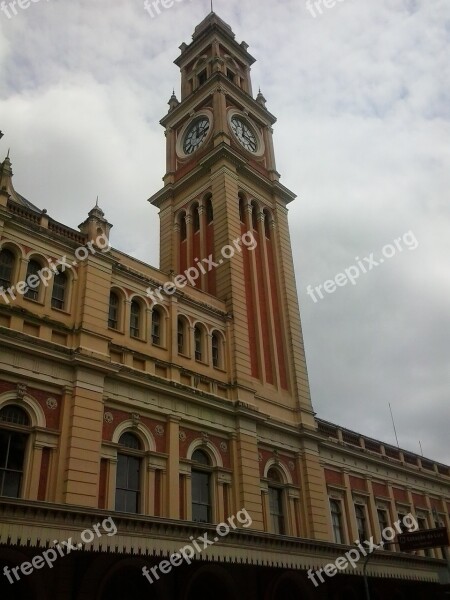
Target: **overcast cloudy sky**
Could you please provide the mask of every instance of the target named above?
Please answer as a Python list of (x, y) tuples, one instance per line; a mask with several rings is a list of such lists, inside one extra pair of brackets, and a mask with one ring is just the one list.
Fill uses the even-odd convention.
[[(252, 69), (254, 89), (262, 88), (270, 111), (278, 117), (275, 134), (278, 169), (283, 183), (299, 195), (290, 206), (291, 233), (313, 401), (318, 416), (395, 444), (388, 403), (392, 405), (401, 446), (419, 453), (419, 439), (426, 455), (450, 464), (450, 179), (449, 172), (450, 106), (450, 3), (444, 0), (342, 0), (314, 17), (301, 0), (215, 0), (215, 11), (232, 26), (239, 42), (244, 39), (258, 62)], [(189, 42), (195, 26), (209, 13), (209, 0), (180, 0), (153, 19), (144, 11), (143, 0), (36, 0), (16, 15), (0, 12), (0, 128), (5, 134), (0, 143), (1, 159), (10, 146), (17, 190), (58, 220), (76, 228), (93, 205), (97, 196), (113, 227), (112, 245), (157, 267), (159, 228), (157, 212), (145, 200), (161, 187), (165, 164), (165, 143), (159, 120), (165, 114), (173, 86), (179, 96), (179, 71), (173, 64), (181, 41)], [(315, 303), (305, 290), (322, 284), (373, 252), (378, 263), (383, 246), (411, 231), (419, 246), (404, 249), (360, 277), (355, 286), (347, 284)]]

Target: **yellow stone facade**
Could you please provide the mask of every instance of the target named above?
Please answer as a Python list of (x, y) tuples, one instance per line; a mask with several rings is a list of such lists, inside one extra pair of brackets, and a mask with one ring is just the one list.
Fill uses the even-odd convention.
[[(303, 572), (325, 565), (339, 554), (329, 499), (340, 504), (342, 545), (352, 545), (359, 535), (354, 504), (363, 507), (368, 537), (381, 538), (379, 511), (386, 511), (389, 523), (410, 512), (431, 528), (438, 522), (450, 527), (450, 468), (316, 419), (310, 398), (286, 208), (296, 196), (282, 185), (276, 167), (272, 136), (274, 120), (261, 93), (253, 99), (250, 70), (253, 60), (244, 42), (238, 44), (230, 27), (212, 12), (195, 30), (191, 45), (183, 44), (177, 61), (181, 74), (181, 101), (172, 95), (168, 114), (162, 119), (167, 145), (167, 165), (163, 188), (149, 199), (160, 210), (161, 268), (157, 269), (106, 245), (112, 231), (103, 211), (96, 205), (77, 231), (55, 221), (14, 191), (10, 157), (0, 165), (0, 255), (12, 257), (9, 284), (16, 288), (30, 276), (30, 264), (45, 270), (65, 257), (65, 266), (27, 294), (5, 292), (0, 296), (0, 410), (16, 405), (26, 412), (28, 423), (0, 422), (0, 428), (27, 436), (22, 479), (17, 501), (5, 494), (0, 499), (0, 557), (8, 558), (7, 548), (14, 548), (16, 563), (26, 537), (32, 546), (79, 531), (90, 515), (112, 515), (122, 525), (113, 544), (134, 554), (139, 549), (172, 552), (186, 539), (186, 523), (193, 527), (192, 489), (193, 455), (200, 448), (209, 458), (211, 523), (223, 522), (244, 507), (252, 517), (253, 538), (215, 548), (217, 562), (249, 559), (252, 564), (294, 571), (292, 582), (310, 598), (320, 597)], [(441, 549), (415, 555), (391, 554), (372, 558), (371, 577), (434, 583), (445, 579), (446, 563)], [(123, 453), (140, 460), (138, 506), (133, 516), (116, 510), (118, 468)], [(119, 440), (129, 431), (139, 440), (139, 448), (124, 450)], [(200, 273), (193, 286), (176, 278), (195, 266)], [(157, 527), (162, 521), (173, 527), (172, 546)], [(255, 249), (232, 243), (247, 234), (257, 243)], [(209, 255), (221, 263), (209, 271), (201, 260)], [(281, 584), (271, 582), (272, 597), (282, 599)], [(280, 514), (272, 504), (278, 497)], [(248, 598), (262, 596), (249, 590)]]

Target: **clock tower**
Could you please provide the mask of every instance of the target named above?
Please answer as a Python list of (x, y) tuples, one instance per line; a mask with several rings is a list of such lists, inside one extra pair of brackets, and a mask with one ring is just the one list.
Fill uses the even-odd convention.
[[(230, 316), (229, 376), (235, 400), (242, 401), (272, 418), (312, 430), (316, 427), (310, 398), (287, 217), (287, 206), (296, 196), (281, 184), (276, 167), (272, 135), (275, 118), (266, 107), (266, 101), (261, 91), (254, 97), (252, 90), (251, 67), (255, 60), (249, 53), (246, 42), (238, 43), (230, 26), (212, 12), (195, 29), (191, 43), (180, 45), (181, 54), (175, 61), (181, 72), (181, 101), (173, 94), (170, 100), (168, 113), (161, 121), (166, 137), (166, 171), (163, 188), (149, 200), (160, 209), (160, 269), (179, 275), (211, 256), (217, 267), (201, 269), (195, 286), (205, 293), (205, 303), (209, 294), (223, 301)], [(235, 249), (229, 258), (223, 251), (227, 246)]]

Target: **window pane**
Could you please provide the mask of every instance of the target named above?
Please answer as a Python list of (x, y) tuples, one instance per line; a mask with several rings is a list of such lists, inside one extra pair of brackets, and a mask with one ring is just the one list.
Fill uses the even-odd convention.
[(10, 436), (10, 444), (8, 460), (7, 467), (8, 469), (22, 471), (23, 465), (24, 457), (27, 435), (23, 434), (11, 433)]
[(128, 457), (128, 489), (138, 491), (139, 489), (140, 462), (140, 460), (136, 457)]
[(140, 477), (140, 464), (141, 462), (139, 458), (119, 453), (118, 458), (116, 480), (116, 510), (135, 513), (139, 512)]
[(126, 493), (125, 491), (121, 489), (117, 489), (116, 492), (116, 496), (115, 509), (118, 511), (126, 512)]
[(3, 490), (1, 491), (1, 495), (9, 497), (18, 498), (20, 497), (20, 490), (22, 475), (22, 473), (12, 472), (7, 471), (4, 473)]
[(160, 345), (161, 341), (160, 318), (160, 314), (158, 310), (154, 310), (153, 312), (152, 319), (152, 343), (156, 345)]
[(134, 300), (131, 305), (130, 329), (131, 335), (135, 337), (139, 337), (140, 319), (140, 308), (139, 304)]
[(51, 303), (53, 308), (60, 309), (60, 310), (64, 309), (64, 305), (66, 292), (67, 282), (67, 277), (65, 273), (59, 272), (61, 273), (55, 274), (54, 279), (52, 295), (52, 299)]
[(210, 466), (210, 460), (207, 454), (201, 450), (195, 450), (193, 454), (192, 455), (192, 460), (195, 462), (208, 466)]
[(119, 488), (127, 488), (127, 456), (122, 454), (118, 454), (117, 472), (116, 477), (116, 486)]
[(0, 287), (7, 288), (11, 286), (12, 280), (12, 274), (14, 263), (14, 254), (9, 250), (5, 249), (0, 251)]
[(279, 488), (269, 487), (269, 509), (271, 516), (272, 522), (272, 526), (274, 533), (279, 534), (284, 534), (284, 519), (282, 501), (282, 490)]
[(201, 522), (210, 522), (210, 475), (208, 472), (196, 471), (192, 471), (192, 517), (194, 521)]
[(212, 339), (212, 354), (213, 366), (217, 367), (218, 365), (219, 367), (219, 339), (217, 334), (213, 334)]
[(13, 405), (8, 405), (0, 411), (0, 421), (21, 425), (29, 425), (29, 419), (27, 414), (21, 407)]
[[(28, 265), (26, 277), (27, 281), (30, 276), (34, 275), (38, 277), (41, 269), (41, 265), (37, 261), (31, 260)], [(40, 283), (36, 287), (32, 288), (28, 288), (27, 292), (25, 294), (26, 298), (34, 300), (38, 300), (39, 293)]]
[(136, 449), (136, 450), (140, 449), (140, 442), (136, 435), (130, 432), (126, 432), (121, 435), (121, 436), (119, 440), (119, 444), (132, 449)]
[(113, 291), (110, 295), (109, 305), (108, 324), (109, 328), (117, 329), (118, 325), (119, 300), (117, 295)]
[(4, 430), (0, 430), (0, 495), (11, 497), (19, 497), (22, 477), (24, 456), (25, 448), (27, 439), (27, 435)]
[(7, 431), (0, 429), (0, 469), (6, 468), (7, 464), (9, 444), (9, 439), (11, 434)]

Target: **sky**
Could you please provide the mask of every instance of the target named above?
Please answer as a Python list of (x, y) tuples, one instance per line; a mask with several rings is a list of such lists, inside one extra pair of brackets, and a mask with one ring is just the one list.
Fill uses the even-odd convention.
[[(389, 410), (391, 404), (400, 446), (420, 454), (420, 442), (425, 456), (450, 464), (450, 206), (449, 144), (450, 136), (450, 4), (445, 0), (348, 0), (307, 5), (305, 0), (215, 0), (214, 11), (233, 27), (238, 42), (245, 40), (257, 61), (252, 70), (253, 89), (264, 93), (269, 111), (277, 117), (274, 134), (277, 163), (282, 183), (299, 195), (289, 206), (290, 228), (313, 404), (319, 417), (395, 445), (396, 441)], [(152, 18), (141, 0), (35, 0), (24, 8), (0, 10), (0, 128), (5, 135), (0, 142), (0, 160), (11, 147), (15, 189), (58, 221), (77, 228), (97, 199), (113, 226), (111, 237), (113, 246), (157, 267), (159, 263), (159, 223), (157, 210), (145, 200), (162, 186), (165, 164), (165, 137), (159, 121), (167, 112), (167, 103), (174, 87), (179, 98), (179, 72), (173, 62), (183, 41), (189, 43), (195, 27), (210, 11), (210, 0), (178, 0)]]

